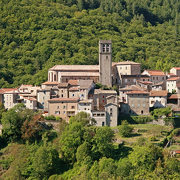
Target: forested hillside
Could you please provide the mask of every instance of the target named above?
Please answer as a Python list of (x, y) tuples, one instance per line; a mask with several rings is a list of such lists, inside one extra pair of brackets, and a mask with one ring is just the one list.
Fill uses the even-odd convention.
[(180, 66), (180, 54), (180, 33), (179, 29), (180, 19), (180, 1), (176, 0), (115, 0), (111, 1), (103, 0), (49, 0), (0, 0), (0, 87), (13, 87), (22, 84), (30, 83), (34, 85), (38, 85), (47, 80), (47, 73), (48, 69), (56, 64), (98, 64), (98, 39), (112, 39), (113, 45), (113, 61), (121, 61), (128, 60), (142, 63), (142, 69), (159, 69), (167, 72), (172, 66)]

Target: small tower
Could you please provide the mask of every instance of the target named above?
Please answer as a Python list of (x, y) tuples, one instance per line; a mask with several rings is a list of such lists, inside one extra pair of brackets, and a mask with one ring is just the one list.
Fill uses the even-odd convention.
[(112, 84), (111, 71), (112, 63), (111, 59), (112, 55), (112, 51), (111, 46), (112, 43), (111, 40), (99, 40), (99, 69), (100, 67), (99, 72), (100, 72), (99, 81), (102, 85), (110, 86), (111, 88)]

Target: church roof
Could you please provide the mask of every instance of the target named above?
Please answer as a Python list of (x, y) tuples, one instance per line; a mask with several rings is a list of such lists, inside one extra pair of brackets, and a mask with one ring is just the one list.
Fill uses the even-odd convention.
[(49, 69), (49, 70), (53, 70), (54, 72), (54, 70), (61, 71), (71, 71), (75, 72), (73, 71), (79, 71), (77, 70), (82, 71), (99, 71), (99, 65), (55, 65), (55, 66)]

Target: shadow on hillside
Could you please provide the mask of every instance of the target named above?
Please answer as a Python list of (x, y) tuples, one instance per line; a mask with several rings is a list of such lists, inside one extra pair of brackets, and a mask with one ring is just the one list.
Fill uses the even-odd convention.
[(128, 156), (130, 152), (131, 150), (132, 152), (132, 148), (130, 147), (124, 146), (123, 143), (121, 144), (119, 144), (117, 149), (114, 149), (112, 153), (113, 157), (111, 157), (115, 160), (119, 160), (120, 158), (124, 158)]

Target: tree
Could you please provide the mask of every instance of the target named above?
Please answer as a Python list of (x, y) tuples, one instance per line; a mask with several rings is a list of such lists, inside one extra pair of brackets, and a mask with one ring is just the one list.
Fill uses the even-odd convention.
[(31, 119), (32, 115), (33, 115), (33, 111), (28, 109), (25, 109), (25, 105), (23, 104), (19, 104), (10, 109), (6, 112), (3, 113), (1, 123), (2, 121), (3, 131), (3, 136), (9, 141), (15, 142), (20, 140), (22, 135), (21, 128), (23, 124), (26, 119)]
[(118, 126), (119, 134), (123, 137), (130, 137), (131, 134), (133, 129), (135, 129), (131, 126), (130, 126), (128, 122), (126, 121), (128, 120), (123, 120), (125, 121), (122, 121), (120, 126)]
[(26, 119), (26, 121), (24, 121), (22, 128), (21, 126), (22, 134), (22, 138), (31, 143), (35, 141), (36, 140), (40, 139), (40, 138), (42, 134), (42, 129), (43, 129), (39, 121), (40, 121), (42, 117), (41, 118), (39, 114), (36, 115), (30, 119)]
[(46, 179), (51, 175), (59, 172), (57, 172), (57, 171), (59, 164), (60, 161), (58, 152), (54, 149), (51, 147), (40, 147), (35, 154), (33, 161), (33, 164), (32, 164), (34, 172), (34, 176), (39, 179)]

